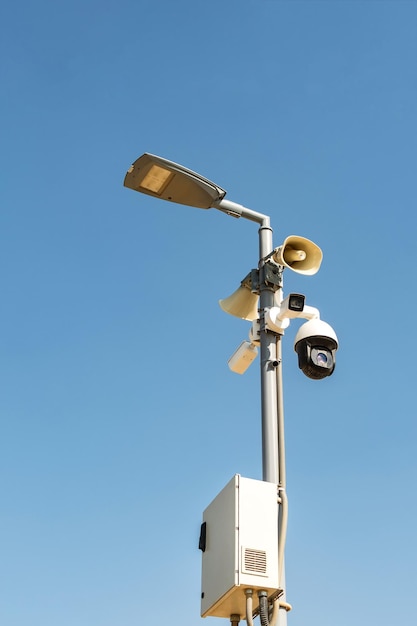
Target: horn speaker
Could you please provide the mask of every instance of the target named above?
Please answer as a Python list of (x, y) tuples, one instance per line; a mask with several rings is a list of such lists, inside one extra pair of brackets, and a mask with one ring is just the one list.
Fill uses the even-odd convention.
[(279, 264), (301, 274), (309, 275), (313, 275), (319, 270), (322, 260), (323, 255), (321, 249), (313, 242), (306, 238), (298, 236), (288, 236), (280, 247), (276, 249), (273, 258)]
[(258, 302), (259, 298), (258, 294), (252, 292), (248, 286), (241, 284), (241, 286), (232, 294), (228, 297), (219, 301), (220, 307), (226, 312), (234, 316), (250, 321), (257, 319), (258, 315)]

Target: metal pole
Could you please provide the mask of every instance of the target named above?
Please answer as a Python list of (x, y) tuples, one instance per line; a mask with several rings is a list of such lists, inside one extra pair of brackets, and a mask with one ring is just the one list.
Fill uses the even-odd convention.
[(272, 333), (267, 331), (265, 323), (265, 309), (271, 308), (274, 304), (274, 288), (266, 284), (263, 278), (264, 259), (273, 251), (272, 236), (272, 230), (269, 224), (263, 223), (259, 230), (259, 245), (260, 259), (259, 263), (260, 285), (260, 298), (259, 302), (260, 316), (260, 345), (261, 389), (262, 437), (262, 447), (263, 481), (279, 484), (278, 447), (277, 378), (275, 369), (277, 365), (276, 342), (276, 336)]
[[(282, 444), (280, 456), (279, 438), (284, 416), (283, 409), (282, 358), (280, 338), (273, 333), (267, 331), (265, 321), (265, 309), (274, 307), (274, 289), (266, 284), (263, 278), (264, 259), (273, 251), (272, 232), (269, 222), (264, 221), (259, 230), (259, 244), (260, 260), (259, 264), (260, 284), (260, 299), (259, 303), (260, 315), (260, 347), (261, 391), (262, 435), (262, 452), (263, 480), (281, 486), (285, 489), (285, 457)], [(283, 556), (280, 571), (280, 584), (284, 590), (284, 595), (279, 599), (285, 601), (285, 570)], [(287, 626), (286, 610), (281, 608), (278, 612), (278, 626)], [(279, 509), (279, 526), (282, 518), (282, 505)], [(284, 480), (284, 485), (280, 484), (280, 479)]]
[(274, 287), (267, 284), (263, 277), (265, 260), (273, 251), (272, 229), (269, 216), (254, 211), (236, 203), (224, 199), (213, 203), (213, 207), (234, 217), (242, 217), (260, 224), (259, 233), (259, 257), (260, 297), (259, 301), (260, 317), (260, 349), (261, 371), (261, 401), (262, 423), (262, 449), (263, 481), (279, 484), (278, 417), (278, 388), (275, 368), (277, 367), (276, 342), (275, 334), (267, 331), (265, 323), (265, 310), (274, 306)]

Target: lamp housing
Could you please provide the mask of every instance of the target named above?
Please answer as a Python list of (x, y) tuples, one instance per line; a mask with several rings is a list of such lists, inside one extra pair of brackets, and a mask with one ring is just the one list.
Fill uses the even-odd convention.
[(154, 197), (172, 202), (204, 209), (208, 209), (225, 197), (226, 191), (202, 176), (176, 163), (149, 153), (145, 153), (134, 162), (127, 172), (124, 181), (124, 186), (131, 189)]

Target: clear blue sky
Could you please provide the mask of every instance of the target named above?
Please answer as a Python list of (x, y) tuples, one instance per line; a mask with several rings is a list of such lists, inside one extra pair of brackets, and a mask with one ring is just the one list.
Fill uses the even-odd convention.
[(131, 626), (162, 621), (177, 626), (219, 623), (214, 618), (200, 619), (200, 553), (197, 548), (202, 511), (235, 473), (261, 479), (259, 361), (242, 377), (228, 371), (227, 360), (249, 331), (248, 323), (224, 314), (217, 300), (230, 294), (258, 260), (257, 225), (213, 212), (160, 202), (122, 187), (125, 170), (142, 152), (153, 152), (196, 170), (226, 189), (228, 198), (271, 216), (276, 246), (289, 234), (305, 235), (321, 246), (324, 256), (321, 271), (311, 278), (285, 272), (285, 292), (302, 292), (336, 330), (340, 341), (335, 375), (320, 382), (308, 380), (298, 368), (292, 342), (300, 323), (293, 321), (284, 338), (287, 465), (290, 512), (286, 560), (290, 626), (338, 626), (417, 623), (417, 502), (416, 336), (417, 5), (415, 1), (216, 0), (167, 2), (26, 0), (0, 8), (1, 85), (0, 216), (0, 622), (1, 626)]

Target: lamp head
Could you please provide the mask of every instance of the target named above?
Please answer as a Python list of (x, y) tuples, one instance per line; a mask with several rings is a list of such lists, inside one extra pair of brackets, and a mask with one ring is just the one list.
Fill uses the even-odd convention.
[(134, 162), (126, 174), (124, 181), (124, 186), (133, 190), (158, 198), (181, 204), (199, 208), (208, 209), (224, 198), (227, 192), (212, 182), (198, 174), (180, 165), (163, 158), (151, 154), (145, 153)]

